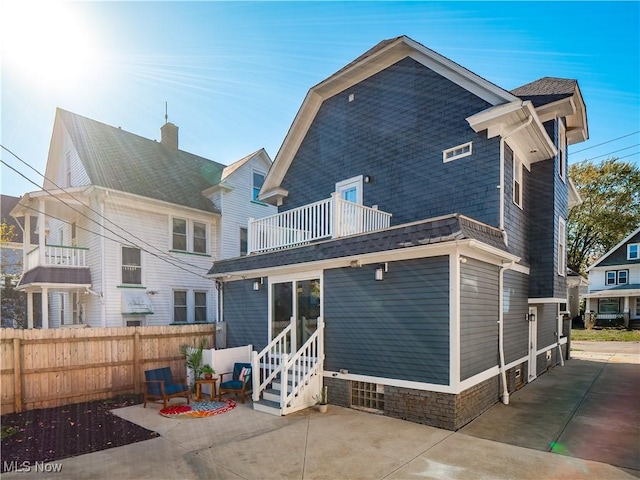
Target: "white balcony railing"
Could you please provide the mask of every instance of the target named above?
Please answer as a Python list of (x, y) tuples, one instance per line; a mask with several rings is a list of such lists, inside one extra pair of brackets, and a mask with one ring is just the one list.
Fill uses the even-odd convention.
[(41, 254), (39, 246), (27, 253), (25, 271), (30, 270), (38, 266), (80, 267), (86, 267), (86, 254), (88, 248), (68, 246), (47, 245), (44, 249), (44, 255)]
[(368, 207), (344, 200), (338, 194), (334, 193), (331, 198), (300, 207), (257, 220), (249, 219), (248, 238), (248, 247), (249, 253), (274, 250), (301, 245), (317, 240), (327, 238), (335, 238), (379, 230), (389, 227), (392, 214), (380, 211), (375, 207)]

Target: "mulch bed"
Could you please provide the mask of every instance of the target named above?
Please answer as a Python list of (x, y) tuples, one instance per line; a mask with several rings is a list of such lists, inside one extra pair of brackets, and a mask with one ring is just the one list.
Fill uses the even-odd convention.
[(158, 437), (157, 433), (138, 426), (111, 413), (110, 410), (142, 403), (139, 395), (123, 395), (111, 399), (88, 402), (10, 414), (0, 417), (3, 433), (7, 429), (13, 428), (18, 429), (16, 433), (1, 440), (1, 461), (0, 471), (5, 472), (4, 468), (14, 461), (19, 463), (28, 462), (32, 465), (36, 462), (48, 462), (129, 444)]

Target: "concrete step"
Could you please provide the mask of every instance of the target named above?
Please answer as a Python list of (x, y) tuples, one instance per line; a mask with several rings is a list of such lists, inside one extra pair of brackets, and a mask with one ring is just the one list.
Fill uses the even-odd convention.
[(270, 401), (263, 399), (253, 402), (253, 406), (254, 410), (273, 415), (280, 416), (282, 415), (282, 411), (278, 403)]

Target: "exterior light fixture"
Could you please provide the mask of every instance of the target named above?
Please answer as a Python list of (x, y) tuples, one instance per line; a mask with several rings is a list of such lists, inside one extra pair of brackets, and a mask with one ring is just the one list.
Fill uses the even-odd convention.
[(254, 280), (253, 285), (253, 290), (255, 291), (259, 291), (260, 289), (260, 287), (263, 283), (263, 279), (261, 276), (260, 279), (258, 279)]
[(373, 178), (369, 175), (365, 175), (363, 181), (364, 179), (364, 183), (367, 184), (371, 183), (372, 179)]
[(375, 273), (375, 277), (374, 277), (376, 281), (382, 281), (384, 278), (384, 273), (388, 271), (388, 263), (383, 263), (385, 264), (381, 264), (376, 268)]
[(536, 315), (532, 313), (526, 315), (527, 319), (530, 322), (535, 322), (536, 318)]

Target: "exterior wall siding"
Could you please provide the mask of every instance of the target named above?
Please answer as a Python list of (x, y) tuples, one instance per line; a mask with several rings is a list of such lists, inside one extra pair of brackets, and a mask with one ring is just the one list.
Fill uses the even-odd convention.
[(528, 276), (518, 272), (506, 270), (504, 274), (503, 285), (504, 292), (503, 301), (504, 343), (504, 348), (505, 362), (509, 363), (528, 355), (528, 349), (529, 323), (526, 317), (528, 313)]
[(636, 260), (627, 260), (627, 245), (631, 244), (640, 243), (640, 231), (638, 233), (634, 235), (626, 242), (613, 252), (598, 265), (598, 267), (612, 266), (625, 265), (640, 265), (640, 259)]
[[(488, 107), (488, 103), (410, 58), (407, 58), (323, 102), (282, 183), (289, 194), (280, 210), (286, 210), (327, 198), (334, 192), (336, 182), (360, 175), (369, 175), (373, 181), (363, 186), (364, 205), (378, 205), (381, 210), (392, 213), (392, 224), (396, 225), (455, 212), (462, 213), (494, 226), (498, 225), (499, 199), (499, 139), (488, 139), (482, 134), (475, 134), (464, 118)], [(443, 150), (473, 141), (473, 155), (443, 164)], [(355, 95), (350, 103), (349, 95)]]
[(529, 212), (532, 207), (532, 199), (530, 193), (530, 172), (523, 165), (522, 172), (522, 208), (515, 204), (513, 200), (514, 189), (513, 180), (513, 161), (514, 153), (507, 143), (505, 144), (504, 151), (504, 188), (505, 192), (504, 199), (504, 227), (507, 234), (508, 245), (511, 252), (517, 256), (521, 257), (520, 264), (527, 266), (529, 265), (529, 249), (528, 234), (530, 223)]
[(236, 347), (251, 344), (255, 350), (259, 351), (266, 346), (269, 340), (268, 321), (268, 286), (266, 282), (259, 291), (253, 291), (253, 278), (231, 282), (224, 283), (224, 319), (227, 325), (227, 347)]
[(558, 330), (558, 304), (549, 304), (540, 304), (536, 305), (538, 310), (537, 313), (537, 346), (538, 350), (556, 343), (557, 339), (555, 334)]
[(460, 380), (465, 380), (498, 364), (498, 326), (497, 322), (499, 315), (499, 267), (473, 259), (467, 259), (467, 263), (462, 263), (460, 271), (461, 294), (460, 305)]
[(375, 265), (353, 268), (330, 269), (324, 272), (325, 361), (325, 370), (349, 369), (349, 373), (440, 384), (449, 384), (449, 273), (448, 256), (437, 257), (389, 263), (389, 271), (385, 273), (384, 281), (374, 281)]

